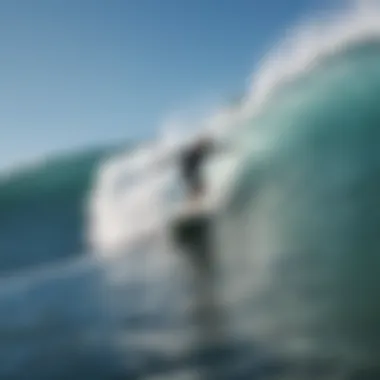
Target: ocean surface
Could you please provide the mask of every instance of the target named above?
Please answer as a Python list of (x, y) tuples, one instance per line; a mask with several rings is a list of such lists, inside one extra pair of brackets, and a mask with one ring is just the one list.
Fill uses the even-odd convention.
[[(0, 174), (0, 380), (90, 379), (95, 380), (158, 379), (303, 379), (365, 380), (380, 379), (380, 304), (377, 297), (380, 284), (380, 107), (380, 14), (377, 9), (361, 8), (304, 24), (268, 55), (252, 79), (245, 98), (232, 109), (224, 109), (205, 123), (205, 129), (226, 147), (208, 163), (205, 173), (210, 191), (210, 202), (217, 199), (218, 213), (214, 220), (215, 273), (205, 275), (215, 281), (211, 285), (194, 268), (188, 256), (174, 245), (168, 233), (167, 223), (181, 200), (181, 188), (176, 167), (176, 154), (195, 136), (174, 134), (153, 142), (120, 148), (86, 149), (80, 152), (54, 157)], [(197, 319), (194, 311), (206, 298), (208, 318)]]

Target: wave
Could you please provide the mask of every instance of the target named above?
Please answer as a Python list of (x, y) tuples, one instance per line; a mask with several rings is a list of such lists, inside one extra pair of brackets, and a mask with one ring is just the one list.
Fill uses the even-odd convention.
[[(251, 112), (239, 137), (239, 169), (231, 180), (233, 189), (219, 226), (220, 240), (219, 251), (224, 270), (232, 280), (223, 282), (227, 299), (234, 297), (235, 328), (276, 352), (296, 360), (335, 360), (348, 371), (361, 366), (376, 366), (380, 355), (378, 320), (380, 316), (380, 306), (377, 300), (380, 242), (377, 231), (380, 225), (378, 194), (380, 190), (380, 114), (378, 104), (380, 92), (380, 42), (379, 11), (372, 9), (347, 14), (339, 23), (321, 23), (318, 28), (304, 29), (304, 35), (293, 41), (295, 49), (287, 53), (293, 65), (279, 83), (271, 82), (260, 101), (256, 93), (247, 102)], [(270, 70), (284, 63), (277, 57)], [(231, 284), (238, 277), (233, 289)]]
[(97, 167), (121, 147), (104, 147), (102, 148), (90, 149), (54, 157), (49, 157), (34, 165), (17, 169), (0, 175), (0, 275), (29, 267), (51, 262), (71, 256), (86, 253), (86, 244), (83, 234), (85, 219), (85, 201), (90, 190)]
[(0, 208), (1, 210), (16, 203), (49, 196), (64, 196), (73, 193), (81, 193), (88, 190), (93, 175), (97, 165), (107, 157), (111, 156), (116, 149), (113, 147), (106, 147), (102, 148), (96, 148), (49, 157), (39, 161), (34, 165), (23, 167), (10, 171), (0, 173)]

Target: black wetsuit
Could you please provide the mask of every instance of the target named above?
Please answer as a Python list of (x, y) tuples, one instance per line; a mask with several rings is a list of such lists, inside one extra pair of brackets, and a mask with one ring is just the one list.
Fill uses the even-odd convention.
[(201, 173), (202, 165), (204, 162), (211, 149), (211, 142), (201, 142), (192, 147), (183, 153), (181, 162), (181, 166), (182, 176), (190, 196), (198, 194), (204, 190), (204, 185), (201, 177)]

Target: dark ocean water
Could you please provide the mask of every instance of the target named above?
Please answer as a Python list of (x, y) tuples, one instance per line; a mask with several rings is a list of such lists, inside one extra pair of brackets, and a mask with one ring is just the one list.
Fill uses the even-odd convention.
[(16, 171), (9, 175), (0, 177), (0, 276), (19, 270), (34, 267), (85, 253), (85, 237), (83, 232), (86, 212), (86, 201), (89, 196), (96, 171), (100, 165), (117, 148), (95, 149), (48, 159), (32, 168)]

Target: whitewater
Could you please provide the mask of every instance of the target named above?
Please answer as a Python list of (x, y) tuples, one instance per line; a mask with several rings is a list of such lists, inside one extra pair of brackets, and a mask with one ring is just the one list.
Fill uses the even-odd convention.
[[(189, 134), (176, 131), (124, 153), (110, 154), (98, 160), (85, 202), (74, 207), (84, 207), (83, 239), (86, 243), (79, 254), (47, 260), (49, 249), (61, 239), (62, 225), (50, 233), (54, 235), (50, 246), (48, 235), (38, 247), (44, 255), (36, 253), (17, 271), (17, 261), (0, 279), (0, 321), (1, 379), (175, 379), (198, 378), (197, 366), (213, 360), (222, 364), (224, 379), (361, 379), (378, 378), (380, 358), (379, 305), (377, 301), (380, 240), (378, 236), (380, 179), (379, 129), (380, 61), (380, 10), (373, 4), (333, 15), (321, 14), (297, 27), (262, 60), (262, 65), (253, 75), (245, 97), (238, 106), (221, 110), (200, 122), (200, 127)], [(188, 264), (169, 239), (167, 224), (183, 198), (175, 160), (182, 148), (204, 132), (228, 148), (210, 161), (205, 169), (210, 199), (220, 210), (214, 225), (217, 248), (217, 293), (228, 316), (228, 350), (207, 355), (200, 346), (197, 362), (189, 353), (197, 327), (188, 315), (194, 299)], [(16, 247), (15, 252), (21, 252), (20, 245), (0, 242), (1, 249)], [(8, 205), (18, 202), (11, 191), (4, 196)], [(65, 226), (77, 216), (75, 209), (65, 220)], [(30, 211), (35, 215), (40, 204), (32, 198), (33, 206)], [(25, 209), (21, 202), (16, 211), (24, 218)], [(34, 236), (45, 231), (34, 226)], [(2, 259), (10, 260), (12, 253), (8, 251)], [(79, 193), (73, 190), (70, 203)], [(62, 195), (53, 199), (62, 203)], [(60, 212), (67, 212), (67, 202)]]

